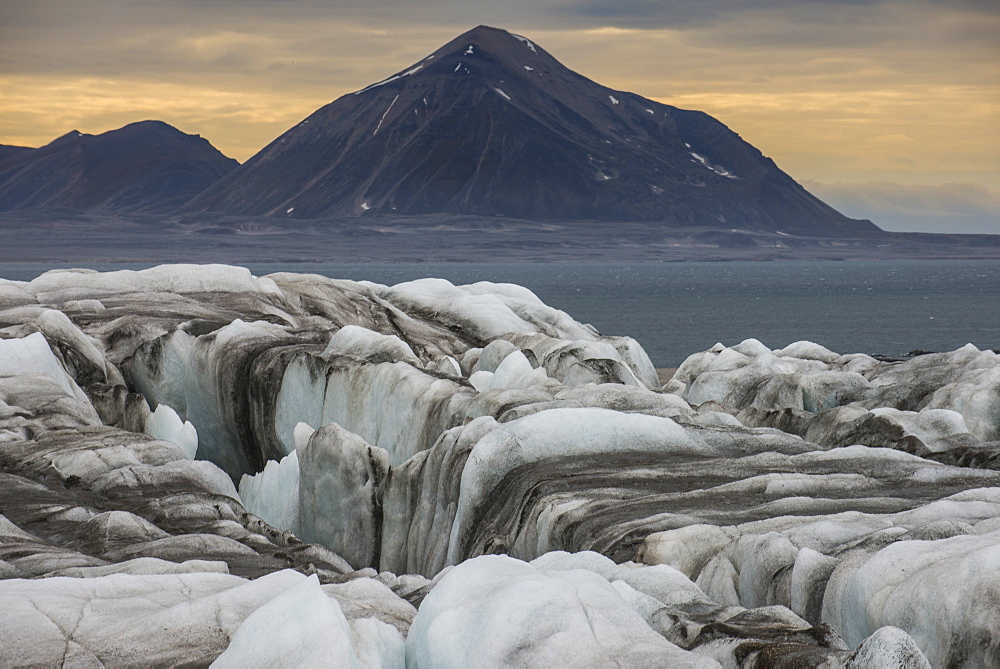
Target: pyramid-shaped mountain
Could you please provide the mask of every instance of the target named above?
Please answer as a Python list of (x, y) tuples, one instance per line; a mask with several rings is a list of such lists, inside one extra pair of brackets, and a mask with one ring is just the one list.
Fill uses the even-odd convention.
[(550, 220), (663, 221), (675, 224), (837, 235), (877, 229), (871, 223), (849, 219), (814, 197), (757, 150), (717, 120), (701, 112), (683, 110), (603, 86), (571, 71), (529, 39), (482, 25), (462, 35), (419, 62), (379, 82), (342, 97), (313, 113), (185, 207), (187, 211), (210, 210), (232, 214), (319, 218), (408, 214), (464, 214)]
[(40, 148), (7, 147), (0, 154), (0, 212), (37, 207), (61, 207), (102, 212), (166, 213), (174, 210), (236, 167), (238, 163), (222, 154), (203, 138), (185, 133), (161, 121), (142, 121), (96, 136), (73, 131)]

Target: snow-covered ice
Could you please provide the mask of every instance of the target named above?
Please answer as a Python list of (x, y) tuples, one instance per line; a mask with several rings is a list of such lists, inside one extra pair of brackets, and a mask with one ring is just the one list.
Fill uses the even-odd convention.
[[(411, 628), (406, 645), (407, 665), (417, 667), (538, 666), (604, 664), (622, 664), (634, 666), (711, 667), (719, 665), (696, 654), (685, 652), (656, 633), (604, 578), (584, 570), (546, 572), (507, 556), (483, 556), (468, 561), (448, 572), (424, 601)], [(442, 644), (444, 638), (462, 639), (460, 643)]]
[(215, 669), (261, 666), (294, 668), (301, 667), (403, 667), (404, 657), (403, 637), (394, 628), (377, 620), (362, 619), (349, 623), (335, 597), (328, 596), (322, 589), (316, 576), (312, 574), (255, 610), (237, 628), (227, 648), (211, 665)]
[(239, 485), (240, 498), (246, 509), (277, 528), (299, 534), (299, 464), (297, 451), (293, 451), (280, 461), (269, 460), (262, 471), (254, 475), (243, 475)]
[(0, 282), (0, 627), (14, 632), (0, 648), (0, 664), (178, 664), (313, 664), (404, 666), (574, 662), (724, 666), (798, 662), (810, 666), (991, 666), (1000, 662), (1000, 553), (1000, 355), (970, 346), (893, 363), (800, 341), (775, 351), (752, 339), (691, 354), (664, 387), (638, 341), (605, 336), (516, 285), (423, 279), (390, 286), (285, 272), (257, 278), (241, 267), (180, 265), (112, 273), (57, 269), (28, 282)]

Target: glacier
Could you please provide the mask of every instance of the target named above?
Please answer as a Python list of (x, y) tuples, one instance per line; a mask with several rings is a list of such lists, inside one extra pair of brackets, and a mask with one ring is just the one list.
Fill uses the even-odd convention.
[(244, 268), (221, 265), (166, 265), (139, 271), (52, 270), (29, 282), (0, 280), (0, 620), (0, 665), (427, 666), (593, 665), (907, 667), (1000, 666), (1000, 355), (971, 346), (894, 363), (801, 341), (774, 351), (755, 339), (691, 354), (664, 385), (638, 341), (599, 333), (517, 285), (424, 279), (391, 286), (284, 272), (257, 278)]

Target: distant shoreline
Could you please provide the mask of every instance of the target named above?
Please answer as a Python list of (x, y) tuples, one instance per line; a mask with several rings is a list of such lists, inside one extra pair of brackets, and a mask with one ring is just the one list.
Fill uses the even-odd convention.
[(339, 220), (299, 220), (206, 216), (169, 217), (100, 215), (64, 210), (0, 212), (0, 262), (83, 263), (119, 262), (134, 263), (297, 263), (348, 262), (411, 263), (584, 262), (607, 263), (670, 262), (916, 260), (1000, 259), (1000, 235), (961, 235), (881, 232), (857, 238), (800, 236), (758, 231), (695, 227), (680, 228), (660, 223), (533, 221), (479, 217), (437, 216), (398, 218), (359, 218)]

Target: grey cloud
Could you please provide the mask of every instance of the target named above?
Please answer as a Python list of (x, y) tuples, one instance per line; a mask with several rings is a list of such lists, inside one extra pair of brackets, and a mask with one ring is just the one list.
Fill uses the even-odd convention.
[(859, 218), (868, 218), (884, 229), (894, 231), (961, 233), (1000, 233), (1000, 192), (974, 184), (962, 183), (949, 183), (941, 185), (906, 185), (888, 182), (852, 183), (823, 183), (807, 181), (803, 184), (815, 195), (848, 216)]
[[(401, 3), (379, 0), (364, 2), (301, 0), (166, 0), (150, 3), (123, 0), (71, 3), (42, 0), (6, 6), (0, 28), (5, 72), (39, 73), (54, 72), (105, 76), (130, 71), (175, 76), (213, 66), (220, 72), (241, 76), (264, 70), (271, 61), (305, 53), (329, 68), (335, 59), (359, 57), (369, 44), (383, 50), (394, 42), (424, 42), (428, 49), (481, 22), (524, 32), (553, 32), (609, 26), (638, 29), (679, 28), (690, 32), (695, 45), (742, 56), (748, 50), (767, 53), (776, 60), (807, 60), (819, 50), (848, 52), (860, 49), (906, 50), (909, 63), (916, 49), (927, 53), (918, 57), (927, 62), (950, 62), (975, 49), (995, 54), (995, 21), (977, 19), (1000, 17), (1000, 3), (985, 4), (971, 0), (937, 3), (921, 0), (632, 0), (556, 0), (534, 3), (440, 0)], [(181, 38), (221, 33), (244, 34), (246, 41), (233, 44), (230, 54), (209, 56), (187, 47)], [(949, 21), (946, 30), (940, 18), (961, 14), (966, 20)], [(266, 55), (254, 40), (267, 39)]]
[(791, 22), (808, 21), (810, 16), (823, 16), (827, 18), (838, 15), (850, 22), (859, 9), (894, 6), (911, 9), (939, 7), (945, 3), (950, 11), (961, 10), (1000, 16), (1000, 5), (993, 0), (954, 0), (944, 3), (933, 0), (671, 0), (575, 0), (546, 3), (541, 3), (544, 13), (604, 25), (637, 28), (681, 28), (699, 26), (738, 16), (746, 16), (761, 12), (776, 13), (789, 18)]
[(858, 53), (877, 53), (904, 66), (906, 62), (921, 61), (928, 69), (935, 62), (945, 63), (944, 68), (953, 71), (953, 63), (974, 53), (979, 58), (997, 59), (996, 34), (1000, 27), (1000, 2), (916, 0), (744, 0), (737, 2), (725, 0), (578, 0), (542, 6), (545, 12), (574, 27), (613, 27), (641, 30), (675, 30), (685, 33), (700, 45), (734, 53), (748, 51), (767, 52), (777, 59), (808, 59), (819, 50), (847, 55)]

